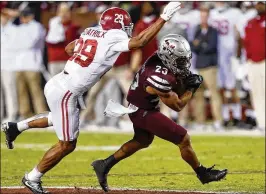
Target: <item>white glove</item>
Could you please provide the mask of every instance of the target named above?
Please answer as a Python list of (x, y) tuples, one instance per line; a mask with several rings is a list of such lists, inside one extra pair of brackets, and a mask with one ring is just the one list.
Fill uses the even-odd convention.
[(159, 16), (166, 21), (170, 20), (172, 17), (177, 11), (178, 10), (181, 8), (181, 3), (179, 2), (171, 2), (167, 4), (164, 9), (162, 14)]

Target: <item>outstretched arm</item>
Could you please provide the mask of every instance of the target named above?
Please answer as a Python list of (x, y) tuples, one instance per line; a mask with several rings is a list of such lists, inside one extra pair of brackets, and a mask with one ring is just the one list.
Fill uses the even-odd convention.
[(135, 37), (131, 38), (129, 42), (129, 49), (131, 50), (144, 47), (147, 43), (151, 41), (160, 30), (163, 26), (166, 21), (161, 18), (160, 17), (157, 21), (148, 28), (143, 31)]
[(186, 105), (191, 98), (193, 93), (192, 92), (192, 91), (187, 90), (183, 95), (179, 97), (175, 92), (171, 91), (166, 93), (158, 91), (158, 90), (150, 86), (149, 85), (146, 89), (146, 92), (153, 95), (158, 95), (164, 104), (165, 104), (170, 108), (178, 112), (180, 112)]
[(148, 28), (146, 29), (136, 36), (130, 39), (128, 47), (130, 51), (131, 50), (141, 48), (143, 47), (153, 39), (157, 34), (163, 26), (165, 23), (167, 21), (172, 17), (177, 10), (181, 8), (181, 3), (179, 2), (171, 2), (167, 4), (163, 12), (158, 20)]

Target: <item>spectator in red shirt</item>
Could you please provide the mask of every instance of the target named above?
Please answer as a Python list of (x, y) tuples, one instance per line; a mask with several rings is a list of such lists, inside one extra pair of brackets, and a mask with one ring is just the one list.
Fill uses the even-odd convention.
[(57, 12), (57, 16), (50, 19), (49, 24), (49, 30), (46, 39), (47, 46), (48, 52), (48, 69), (51, 75), (53, 76), (57, 74), (63, 70), (66, 62), (67, 61), (69, 57), (65, 51), (65, 46), (79, 36), (79, 27), (72, 23), (71, 18), (71, 14), (69, 6), (67, 3), (61, 3), (58, 7)]
[[(158, 15), (158, 11), (156, 7), (156, 3), (152, 2), (143, 2), (141, 5), (141, 18), (136, 24), (134, 28), (133, 34), (134, 36), (138, 34), (147, 28), (157, 20)], [(137, 72), (139, 68), (147, 59), (149, 57), (157, 50), (157, 41), (158, 40), (154, 39), (144, 47), (141, 49), (136, 50), (132, 53), (131, 60), (131, 69), (133, 73)]]
[(255, 7), (258, 13), (258, 15), (253, 19), (249, 21), (245, 29), (244, 45), (246, 52), (248, 63), (248, 77), (250, 82), (251, 88), (251, 97), (257, 119), (258, 125), (259, 128), (265, 130), (265, 25), (266, 27), (265, 21), (265, 17), (266, 13), (265, 8), (265, 2), (257, 2)]

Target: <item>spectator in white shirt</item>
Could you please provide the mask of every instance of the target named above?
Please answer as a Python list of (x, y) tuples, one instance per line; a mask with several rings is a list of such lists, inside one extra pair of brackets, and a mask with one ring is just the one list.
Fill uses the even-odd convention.
[[(18, 90), (19, 108), (19, 112), (21, 117), (28, 117), (32, 115), (31, 106), (30, 100), (31, 99), (35, 114), (46, 111), (47, 109), (41, 85), (41, 72), (44, 67), (43, 64), (43, 50), (44, 46), (45, 30), (42, 25), (38, 22), (34, 20), (34, 16), (33, 12), (30, 8), (26, 8), (21, 12), (20, 19), (21, 24), (16, 28), (16, 32), (17, 36), (16, 41), (16, 67), (18, 71), (16, 74), (17, 84)], [(30, 99), (28, 93), (30, 94)]]
[[(14, 30), (12, 30), (13, 24), (12, 25), (13, 20), (9, 18), (9, 16), (3, 12), (1, 12), (1, 120), (16, 120), (16, 118), (18, 111), (17, 92), (16, 84), (15, 63), (15, 59), (16, 53), (14, 49), (16, 43), (14, 40), (17, 35), (16, 34)], [(4, 106), (6, 109), (6, 113), (4, 118), (4, 116)]]

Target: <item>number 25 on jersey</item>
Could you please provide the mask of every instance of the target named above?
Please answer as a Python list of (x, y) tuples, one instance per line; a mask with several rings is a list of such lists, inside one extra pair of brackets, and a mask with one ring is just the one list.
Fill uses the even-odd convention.
[(98, 45), (97, 40), (88, 39), (84, 40), (81, 37), (76, 43), (75, 45), (74, 52), (73, 56), (68, 60), (73, 61), (83, 67), (88, 67), (91, 63), (93, 60), (96, 53), (97, 45)]

